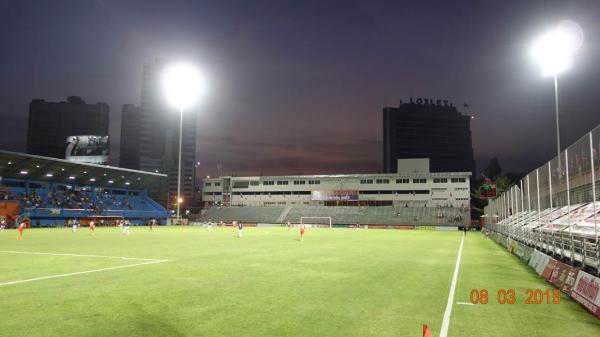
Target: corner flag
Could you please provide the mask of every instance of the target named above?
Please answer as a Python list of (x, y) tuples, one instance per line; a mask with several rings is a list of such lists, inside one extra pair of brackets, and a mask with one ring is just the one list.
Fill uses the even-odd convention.
[(427, 324), (423, 324), (423, 337), (432, 337), (430, 331), (429, 326)]

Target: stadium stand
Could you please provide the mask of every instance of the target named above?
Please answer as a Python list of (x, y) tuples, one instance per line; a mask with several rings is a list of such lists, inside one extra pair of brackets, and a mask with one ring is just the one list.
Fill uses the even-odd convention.
[[(199, 221), (219, 221), (230, 222), (235, 220), (244, 222), (269, 224), (288, 222), (299, 223), (301, 217), (332, 217), (332, 224), (343, 225), (353, 225), (358, 223), (362, 225), (392, 225), (409, 226), (413, 225), (436, 226), (462, 226), (470, 221), (469, 210), (465, 208), (417, 207), (383, 206), (375, 207), (359, 206), (319, 206), (296, 205), (284, 207), (271, 206), (233, 207), (210, 207), (200, 217)], [(286, 217), (281, 217), (282, 212), (287, 212)]]
[(528, 174), (517, 184), (502, 192), (485, 207), (485, 232), (504, 242), (511, 242), (531, 248), (578, 268), (590, 270), (600, 277), (600, 204), (597, 200), (600, 195), (600, 157), (600, 126), (597, 127), (563, 151), (561, 155)]
[(167, 210), (147, 195), (146, 188), (161, 179), (166, 179), (165, 175), (90, 164), (74, 163), (63, 160), (4, 151), (0, 151), (0, 171), (2, 175), (0, 182), (0, 216), (4, 217), (12, 225), (18, 218), (29, 217), (32, 226), (52, 226), (63, 225), (74, 218), (83, 223), (94, 219), (101, 223), (110, 224), (117, 219), (127, 219), (133, 224), (145, 224), (152, 218), (165, 225), (168, 215)]

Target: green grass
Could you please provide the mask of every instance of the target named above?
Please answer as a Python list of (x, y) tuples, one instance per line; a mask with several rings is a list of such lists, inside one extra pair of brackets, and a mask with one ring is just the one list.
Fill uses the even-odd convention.
[[(170, 260), (168, 262), (10, 285), (0, 286), (0, 336), (421, 336), (422, 323), (428, 323), (435, 337), (439, 334), (462, 233), (413, 231), (328, 229), (309, 229), (304, 242), (299, 242), (296, 230), (288, 231), (282, 228), (246, 228), (242, 239), (236, 239), (233, 228), (217, 228), (211, 231), (193, 228), (133, 228), (131, 236), (125, 237), (116, 229), (99, 228), (92, 237), (84, 228), (73, 235), (68, 229), (34, 229), (26, 231), (24, 239), (17, 242), (15, 230), (0, 232), (0, 250), (106, 255)], [(492, 293), (490, 304), (471, 306), (454, 304), (450, 325), (449, 336), (600, 336), (600, 321), (567, 298), (558, 305), (524, 305), (524, 288), (545, 289), (551, 287), (515, 257), (478, 233), (470, 233), (465, 242), (455, 302), (468, 302), (471, 288), (486, 288)], [(0, 283), (130, 264), (140, 261), (87, 257), (30, 255), (0, 253)], [(495, 292), (501, 288), (515, 288), (519, 295), (517, 305), (500, 305), (495, 302)]]

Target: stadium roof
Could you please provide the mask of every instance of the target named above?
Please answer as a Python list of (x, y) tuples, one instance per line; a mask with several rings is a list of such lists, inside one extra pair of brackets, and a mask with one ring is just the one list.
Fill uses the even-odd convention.
[(145, 189), (154, 184), (161, 179), (166, 179), (168, 175), (109, 166), (91, 164), (72, 162), (66, 160), (27, 154), (0, 150), (0, 177), (64, 183), (71, 183), (79, 185), (88, 185), (134, 189)]

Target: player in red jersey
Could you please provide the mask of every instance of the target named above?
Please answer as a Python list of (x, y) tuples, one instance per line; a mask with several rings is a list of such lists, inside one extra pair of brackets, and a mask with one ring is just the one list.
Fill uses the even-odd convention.
[(303, 239), (305, 231), (305, 224), (301, 224), (300, 227), (300, 234), (301, 236), (300, 241), (303, 241)]
[(95, 228), (95, 222), (93, 219), (91, 222), (90, 220), (89, 227), (90, 233), (92, 233), (93, 235)]
[(26, 220), (23, 220), (18, 227), (18, 240), (21, 240), (24, 231), (27, 226), (27, 224)]

